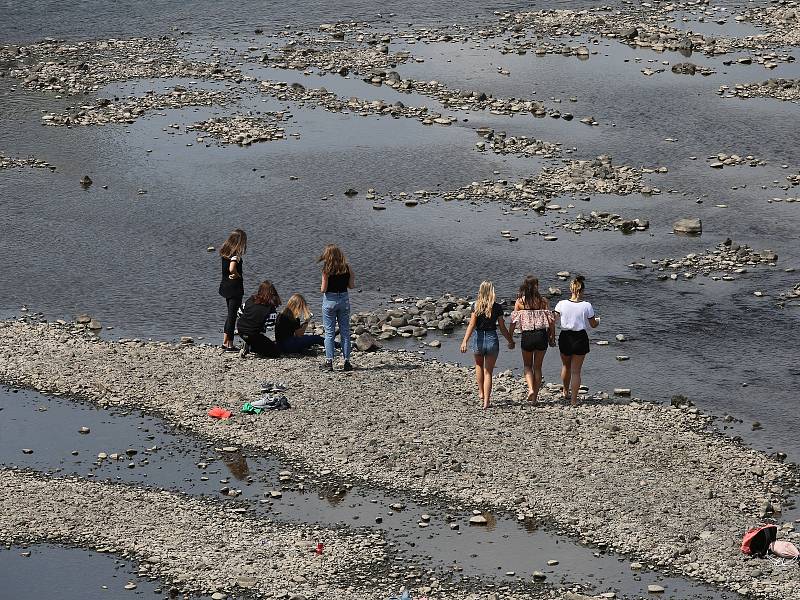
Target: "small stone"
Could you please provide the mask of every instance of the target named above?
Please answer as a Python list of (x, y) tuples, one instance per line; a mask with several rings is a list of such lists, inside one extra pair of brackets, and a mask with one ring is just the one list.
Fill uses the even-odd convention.
[(128, 582), (124, 587), (125, 590), (133, 590), (137, 588), (137, 587), (136, 583), (132, 582)]
[(484, 516), (479, 514), (480, 515), (474, 515), (469, 519), (469, 523), (472, 525), (485, 525), (487, 524), (487, 520)]
[(702, 221), (698, 218), (684, 218), (677, 221), (673, 224), (673, 231), (676, 233), (681, 233), (697, 235), (702, 233)]
[(665, 589), (665, 588), (659, 585), (653, 584), (649, 585), (648, 586), (648, 593), (654, 593), (652, 594), (660, 593), (664, 593)]
[(78, 432), (81, 434), (85, 435), (90, 433), (90, 429), (91, 428), (83, 426), (85, 427), (81, 427)]

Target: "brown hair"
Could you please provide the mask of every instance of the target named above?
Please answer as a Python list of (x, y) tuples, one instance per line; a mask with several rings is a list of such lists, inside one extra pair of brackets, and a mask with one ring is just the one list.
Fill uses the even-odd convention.
[(582, 294), (585, 288), (585, 279), (582, 275), (577, 275), (570, 283), (570, 291), (573, 296), (578, 297)]
[(255, 304), (270, 305), (276, 307), (281, 304), (281, 300), (273, 284), (268, 280), (263, 280), (253, 297)]
[(547, 302), (541, 295), (538, 288), (539, 280), (535, 277), (528, 275), (525, 279), (519, 289), (518, 293), (518, 297), (523, 303), (524, 308), (532, 310), (547, 308)]
[(324, 249), (317, 262), (323, 262), (323, 271), (329, 275), (336, 275), (344, 273), (348, 271), (348, 265), (344, 254), (340, 248), (333, 244), (328, 244)]
[(283, 311), (287, 316), (292, 316), (296, 318), (308, 319), (311, 313), (308, 307), (308, 305), (304, 297), (300, 294), (293, 294), (288, 300)]
[(247, 235), (244, 230), (238, 228), (233, 230), (221, 247), (218, 253), (225, 258), (230, 258), (234, 256), (241, 256), (246, 253), (247, 245)]

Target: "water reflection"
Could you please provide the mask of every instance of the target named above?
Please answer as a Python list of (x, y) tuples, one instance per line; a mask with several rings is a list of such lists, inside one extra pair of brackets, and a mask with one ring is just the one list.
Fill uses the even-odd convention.
[(343, 501), (348, 494), (349, 490), (345, 488), (322, 488), (320, 491), (320, 497), (326, 500), (331, 507), (336, 507)]
[(222, 456), (222, 460), (233, 476), (236, 479), (240, 481), (245, 480), (250, 474), (250, 470), (245, 456), (240, 453), (229, 453)]

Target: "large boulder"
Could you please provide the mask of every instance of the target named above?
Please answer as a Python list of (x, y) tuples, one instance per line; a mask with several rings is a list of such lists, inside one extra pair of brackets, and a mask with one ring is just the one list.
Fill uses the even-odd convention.
[(365, 352), (378, 351), (381, 347), (378, 343), (373, 336), (366, 332), (357, 336), (356, 341), (356, 346), (359, 351)]

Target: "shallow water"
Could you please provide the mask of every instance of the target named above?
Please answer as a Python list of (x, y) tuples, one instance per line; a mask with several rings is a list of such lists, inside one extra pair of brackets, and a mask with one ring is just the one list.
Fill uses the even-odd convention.
[[(112, 555), (47, 544), (40, 544), (28, 547), (0, 548), (0, 574), (3, 584), (3, 597), (18, 600), (38, 600), (53, 598), (56, 590), (58, 600), (107, 600), (111, 598), (150, 598), (157, 597), (170, 598), (169, 592), (159, 582), (138, 578), (136, 569), (130, 562), (121, 560)], [(135, 582), (136, 588), (130, 591), (124, 588), (130, 582)], [(201, 596), (191, 596), (191, 598), (200, 600)]]
[[(554, 534), (529, 521), (520, 522), (509, 516), (487, 514), (487, 527), (469, 526), (469, 514), (437, 504), (420, 504), (398, 494), (378, 489), (367, 489), (344, 482), (317, 481), (295, 471), (290, 482), (280, 482), (280, 474), (287, 466), (278, 459), (255, 456), (248, 452), (227, 452), (174, 430), (160, 420), (134, 412), (106, 411), (92, 406), (22, 390), (0, 390), (0, 464), (28, 468), (60, 476), (72, 474), (100, 481), (121, 481), (209, 496), (224, 502), (242, 503), (256, 514), (279, 521), (314, 523), (330, 526), (367, 527), (381, 530), (402, 560), (421, 563), (457, 577), (497, 579), (501, 581), (529, 581), (534, 570), (544, 572), (552, 584), (585, 584), (599, 593), (613, 590), (626, 597), (645, 593), (648, 585), (657, 582), (668, 590), (665, 598), (731, 598), (735, 596), (679, 578), (666, 577), (651, 571), (632, 572), (625, 559), (576, 544), (566, 536)], [(122, 460), (97, 460), (98, 453), (120, 453)], [(241, 491), (235, 499), (219, 493), (222, 487)], [(429, 525), (420, 528), (423, 514), (430, 515)], [(274, 500), (269, 494), (279, 490), (283, 496)], [(89, 427), (89, 434), (79, 434), (80, 427)], [(549, 560), (559, 560), (558, 566), (547, 566)], [(402, 510), (390, 508), (396, 503), (402, 504)], [(451, 529), (450, 522), (459, 524), (458, 530)], [(22, 453), (23, 448), (34, 450), (31, 454)]]

